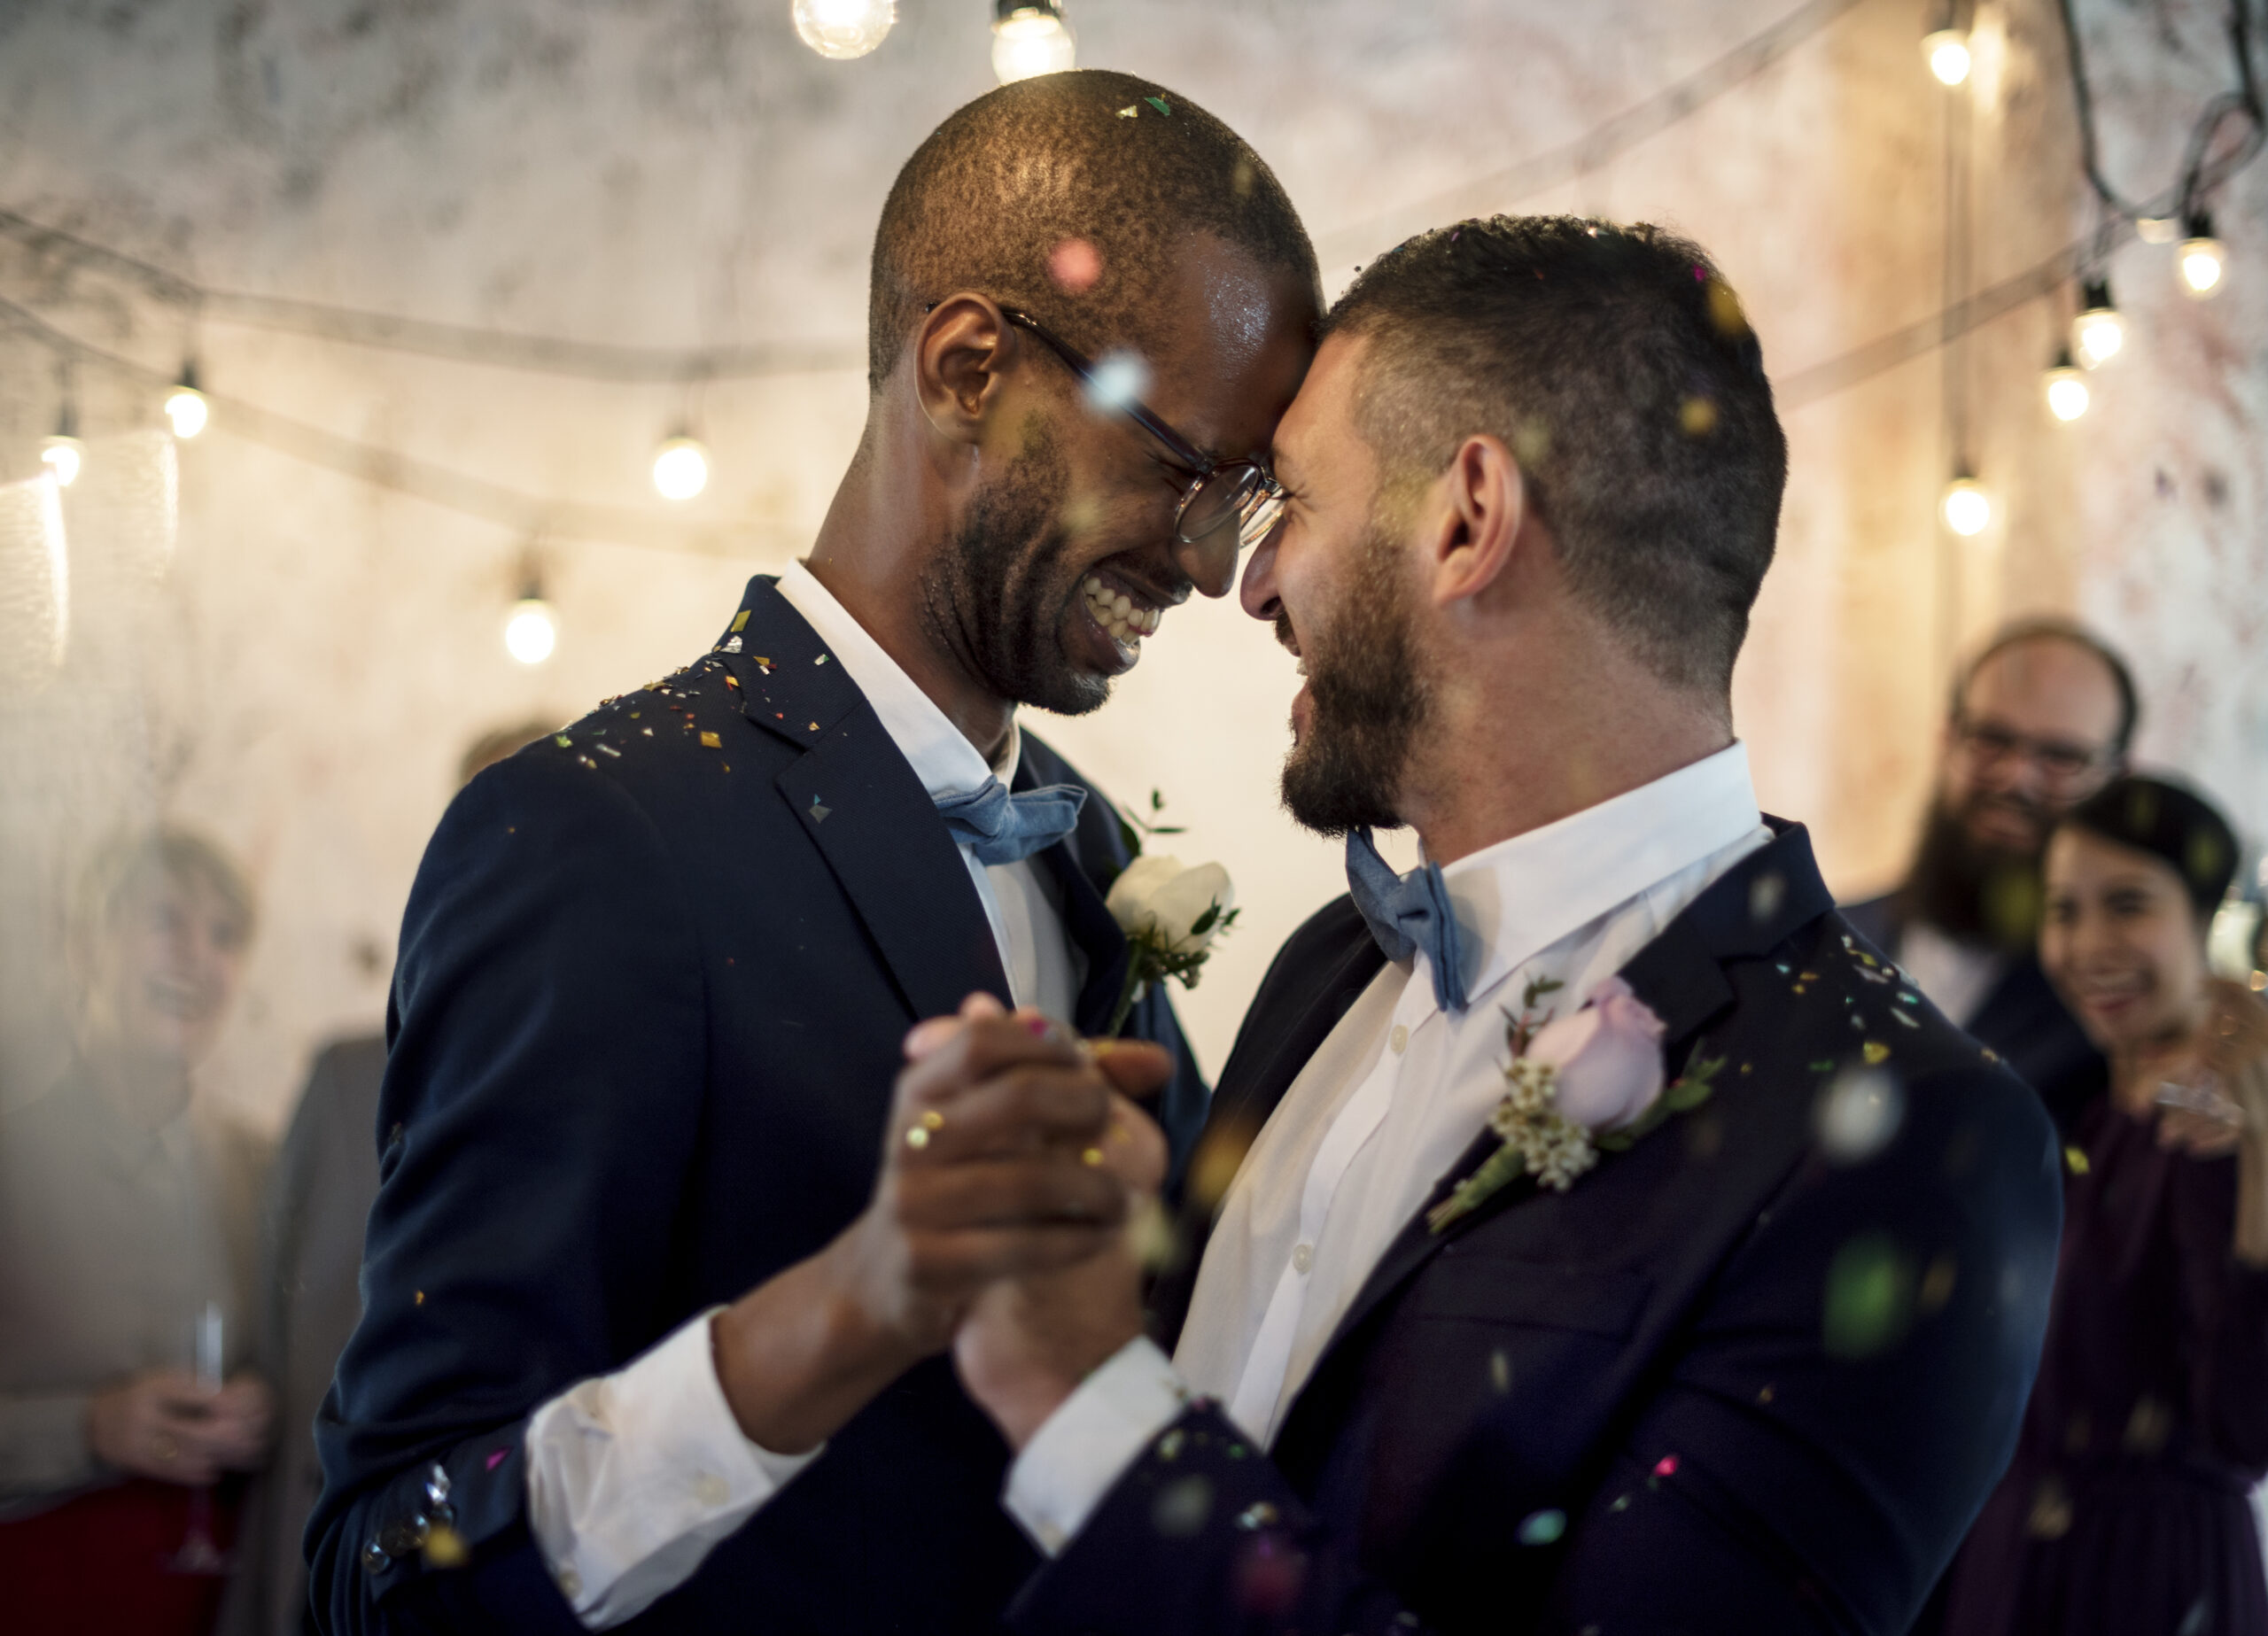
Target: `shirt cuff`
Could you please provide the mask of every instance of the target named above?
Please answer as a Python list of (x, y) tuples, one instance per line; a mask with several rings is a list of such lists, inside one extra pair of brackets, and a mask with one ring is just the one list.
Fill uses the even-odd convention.
[(690, 1578), (708, 1554), (824, 1450), (782, 1456), (760, 1447), (742, 1435), (717, 1378), (711, 1322), (719, 1307), (700, 1314), (621, 1371), (581, 1382), (532, 1415), (525, 1438), (531, 1530), (562, 1592), (586, 1628), (600, 1630), (620, 1624)]
[(1087, 1377), (1044, 1423), (1011, 1465), (1003, 1505), (1045, 1555), (1053, 1558), (1070, 1542), (1101, 1500), (1153, 1438), (1180, 1419), (1192, 1394), (1163, 1352), (1146, 1337), (1137, 1337)]

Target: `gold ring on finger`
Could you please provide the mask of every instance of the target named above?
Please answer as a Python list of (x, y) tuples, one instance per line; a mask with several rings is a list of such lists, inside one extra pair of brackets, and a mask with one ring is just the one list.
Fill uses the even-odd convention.
[(907, 1146), (917, 1151), (926, 1148), (933, 1133), (942, 1128), (944, 1122), (942, 1113), (933, 1109), (923, 1113), (919, 1121), (905, 1131), (905, 1139)]

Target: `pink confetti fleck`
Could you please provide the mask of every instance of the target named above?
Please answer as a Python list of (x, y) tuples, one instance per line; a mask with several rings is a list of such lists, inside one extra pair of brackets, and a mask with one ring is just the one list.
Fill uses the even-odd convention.
[(1665, 1455), (1653, 1469), (1653, 1474), (1658, 1477), (1664, 1477), (1674, 1476), (1678, 1469), (1679, 1462), (1677, 1456), (1673, 1454)]
[(486, 1458), (485, 1469), (492, 1472), (507, 1458), (508, 1449), (500, 1448), (491, 1453)]
[(1098, 282), (1103, 270), (1101, 258), (1093, 245), (1083, 238), (1070, 237), (1059, 242), (1053, 248), (1049, 258), (1050, 275), (1058, 287), (1068, 294), (1084, 294)]
[(1706, 283), (1707, 274), (1704, 267), (1696, 264), (1692, 269), (1694, 276), (1697, 282)]

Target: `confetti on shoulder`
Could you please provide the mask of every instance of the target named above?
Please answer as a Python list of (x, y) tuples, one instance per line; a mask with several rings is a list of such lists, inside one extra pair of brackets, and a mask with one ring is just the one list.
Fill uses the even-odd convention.
[(699, 735), (701, 744), (704, 748), (715, 749), (721, 748), (721, 739), (716, 732), (703, 731)]
[(1139, 110), (1139, 104), (1126, 105), (1118, 111), (1118, 117), (1124, 119), (1134, 119), (1138, 117)]
[(749, 610), (743, 609), (738, 612), (730, 627), (731, 632), (737, 633), (742, 632), (747, 624), (750, 616)]
[(1149, 96), (1143, 99), (1162, 115), (1170, 116), (1172, 111), (1167, 100), (1160, 97)]
[(814, 660), (814, 665), (825, 665), (828, 661), (828, 655), (822, 652)]

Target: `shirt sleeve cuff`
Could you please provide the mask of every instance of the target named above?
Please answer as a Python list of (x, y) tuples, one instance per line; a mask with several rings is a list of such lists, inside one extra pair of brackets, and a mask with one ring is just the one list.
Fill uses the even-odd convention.
[(526, 1445), (531, 1529), (556, 1582), (585, 1627), (603, 1630), (630, 1618), (691, 1577), (708, 1554), (824, 1450), (784, 1456), (762, 1448), (742, 1434), (717, 1376), (711, 1337), (715, 1308), (691, 1321), (619, 1372), (583, 1381), (539, 1408), (528, 1423)]
[(1146, 1337), (1137, 1337), (1087, 1377), (1044, 1423), (1012, 1464), (1003, 1505), (1044, 1553), (1052, 1558), (1064, 1548), (1148, 1443), (1181, 1417), (1191, 1393), (1163, 1352)]

